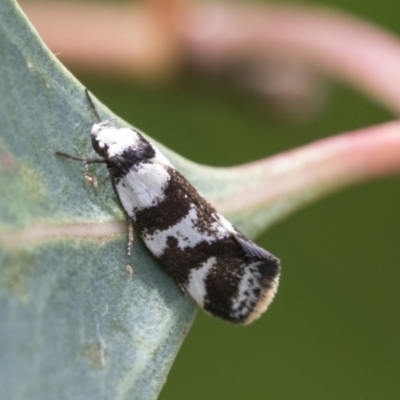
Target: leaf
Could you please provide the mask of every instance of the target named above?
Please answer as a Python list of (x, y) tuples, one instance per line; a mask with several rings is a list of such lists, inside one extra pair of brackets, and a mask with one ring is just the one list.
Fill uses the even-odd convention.
[[(89, 138), (90, 127), (95, 120), (83, 93), (83, 88), (42, 43), (12, 0), (2, 0), (0, 6), (0, 251), (0, 399), (55, 399), (155, 399), (161, 389), (181, 343), (193, 320), (196, 308), (192, 300), (183, 295), (138, 238), (134, 243), (133, 257), (126, 256), (126, 239), (123, 217), (104, 166), (91, 166), (86, 170), (82, 164), (55, 157), (54, 152), (61, 151), (82, 156), (93, 154)], [(395, 161), (382, 168), (378, 151), (364, 154), (357, 159), (354, 149), (367, 147), (364, 135), (352, 135), (354, 147), (348, 135), (339, 140), (317, 144), (265, 163), (261, 162), (242, 168), (220, 169), (196, 165), (160, 145), (175, 166), (208, 198), (218, 205), (242, 231), (253, 237), (278, 219), (322, 196), (371, 176), (371, 165), (381, 166), (381, 173), (399, 169)], [(392, 123), (369, 135), (370, 149), (378, 149), (375, 138), (381, 138), (382, 149), (396, 149), (398, 126)], [(333, 168), (326, 168), (331, 174), (321, 174), (320, 166), (330, 157)], [(111, 112), (96, 102), (103, 118), (116, 118)], [(393, 151), (384, 160), (398, 160), (398, 154)], [(266, 187), (258, 198), (262, 182)], [(332, 155), (347, 155), (345, 159)]]
[[(194, 302), (183, 295), (139, 240), (134, 241), (133, 257), (126, 256), (126, 236), (113, 221), (123, 219), (104, 166), (90, 167), (88, 173), (99, 181), (97, 187), (84, 179), (85, 168), (82, 164), (55, 157), (54, 151), (61, 150), (74, 154), (86, 155), (92, 152), (88, 133), (95, 119), (83, 95), (83, 88), (44, 46), (13, 1), (5, 0), (0, 3), (0, 117), (1, 125), (0, 158), (0, 399), (155, 399), (165, 381), (167, 372), (194, 317), (195, 309)], [(115, 116), (103, 107), (99, 109), (105, 118)]]
[[(89, 133), (95, 118), (85, 98), (82, 85), (65, 69), (43, 44), (13, 0), (3, 0), (0, 4), (0, 108), (0, 345), (0, 398), (37, 400), (56, 399), (155, 399), (160, 391), (179, 348), (194, 318), (196, 307), (191, 299), (184, 296), (139, 239), (135, 240), (131, 258), (126, 255), (126, 237), (122, 214), (111, 186), (106, 168), (102, 165), (86, 167), (80, 163), (54, 156), (56, 151), (82, 156), (93, 154)], [(160, 146), (172, 162), (206, 197), (219, 201), (220, 205), (233, 194), (242, 197), (241, 186), (248, 179), (247, 174), (197, 165)], [(230, 215), (244, 232), (255, 234), (266, 226), (265, 219), (257, 219), (267, 209), (263, 206), (257, 212), (250, 208), (235, 210)], [(107, 108), (95, 102), (103, 118), (117, 118)], [(128, 124), (117, 121), (122, 127)]]

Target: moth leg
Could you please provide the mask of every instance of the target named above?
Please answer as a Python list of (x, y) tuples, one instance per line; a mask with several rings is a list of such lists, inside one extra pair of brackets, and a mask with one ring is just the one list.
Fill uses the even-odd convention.
[(184, 284), (178, 284), (178, 286), (184, 296), (188, 296), (188, 294), (186, 288)]
[(74, 156), (61, 152), (57, 152), (59, 151), (55, 152), (55, 155), (61, 156), (66, 158), (78, 161), (81, 161), (87, 164), (100, 163), (107, 163), (107, 160), (102, 158), (83, 158)]
[(134, 227), (132, 219), (127, 216), (126, 217), (128, 228), (128, 238), (127, 251), (127, 255), (130, 256), (132, 251), (132, 247), (134, 239)]

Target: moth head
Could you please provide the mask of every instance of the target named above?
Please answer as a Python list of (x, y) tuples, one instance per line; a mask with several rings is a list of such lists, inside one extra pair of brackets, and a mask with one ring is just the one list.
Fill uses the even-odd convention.
[(107, 151), (111, 141), (106, 138), (114, 136), (111, 134), (114, 132), (106, 132), (111, 130), (112, 131), (116, 129), (110, 125), (111, 121), (110, 120), (106, 120), (92, 126), (91, 135), (92, 145), (95, 151), (102, 157), (107, 158)]
[(93, 148), (101, 157), (108, 159), (115, 156), (126, 156), (128, 155), (134, 159), (147, 159), (152, 157), (154, 152), (149, 152), (152, 148), (148, 141), (144, 139), (140, 133), (130, 128), (117, 128), (110, 124), (110, 121), (104, 121), (93, 125), (91, 135)]

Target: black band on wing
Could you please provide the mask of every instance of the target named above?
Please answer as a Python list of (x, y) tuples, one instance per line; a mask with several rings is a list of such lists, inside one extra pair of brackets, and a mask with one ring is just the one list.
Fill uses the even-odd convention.
[(141, 163), (146, 163), (150, 159), (154, 157), (156, 153), (155, 150), (151, 144), (139, 134), (140, 138), (137, 144), (134, 148), (129, 147), (120, 154), (114, 156), (109, 158), (109, 162), (110, 168), (112, 172), (112, 178), (118, 179), (123, 177), (131, 170)]

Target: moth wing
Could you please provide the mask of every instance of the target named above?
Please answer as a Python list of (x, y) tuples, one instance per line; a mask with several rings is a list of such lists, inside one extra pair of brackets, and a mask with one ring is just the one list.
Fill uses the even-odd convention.
[(220, 214), (215, 214), (214, 218), (223, 228), (227, 230), (241, 247), (245, 253), (252, 257), (269, 260), (270, 262), (277, 259), (270, 253), (264, 249), (260, 247), (246, 237), (232, 225)]
[(274, 260), (275, 258), (273, 255), (264, 249), (260, 247), (239, 233), (235, 234), (233, 234), (233, 236), (237, 242), (247, 254), (253, 257), (270, 260)]

